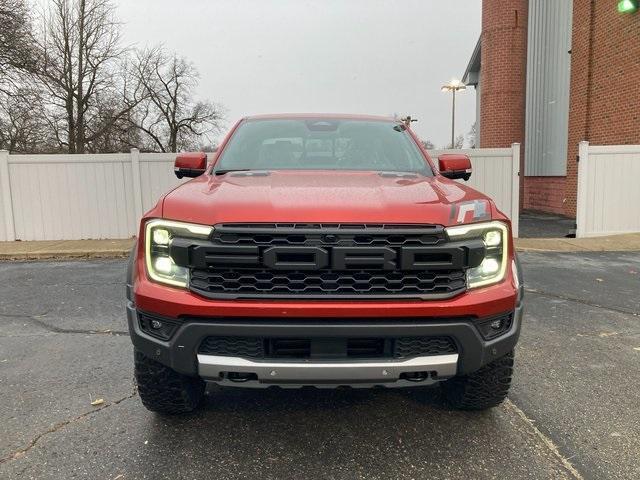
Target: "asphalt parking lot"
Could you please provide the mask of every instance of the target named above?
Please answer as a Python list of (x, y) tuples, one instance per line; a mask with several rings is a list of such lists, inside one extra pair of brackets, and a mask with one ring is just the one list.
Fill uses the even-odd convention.
[[(124, 260), (16, 263), (0, 264), (0, 479), (139, 479), (251, 478), (274, 479), (401, 479), (640, 478), (640, 253), (521, 253), (527, 289), (525, 322), (516, 358), (516, 376), (509, 402), (486, 413), (452, 412), (444, 407), (436, 389), (417, 390), (213, 390), (203, 411), (189, 417), (161, 418), (142, 408), (132, 383), (132, 348), (125, 330), (124, 301)], [(90, 406), (91, 400), (105, 399), (101, 406)]]

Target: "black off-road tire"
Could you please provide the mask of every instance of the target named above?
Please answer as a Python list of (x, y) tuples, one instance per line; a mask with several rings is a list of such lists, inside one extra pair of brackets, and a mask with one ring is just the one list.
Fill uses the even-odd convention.
[(200, 405), (204, 397), (205, 383), (202, 379), (181, 374), (166, 366), (146, 356), (139, 351), (135, 351), (134, 355), (135, 369), (135, 376), (139, 395), (143, 404), (148, 410), (165, 415), (171, 415), (191, 412)]
[(462, 410), (483, 410), (497, 406), (506, 399), (510, 385), (513, 371), (514, 359), (514, 352), (512, 351), (506, 355), (488, 364), (472, 374), (453, 378), (441, 384), (447, 403), (454, 408)]

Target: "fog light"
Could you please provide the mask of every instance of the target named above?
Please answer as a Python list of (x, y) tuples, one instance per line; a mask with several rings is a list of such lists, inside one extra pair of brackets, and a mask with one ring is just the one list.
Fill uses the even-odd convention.
[(502, 319), (499, 319), (495, 320), (490, 323), (490, 327), (494, 330), (499, 330), (501, 329), (503, 324), (503, 320)]
[(156, 259), (155, 264), (155, 268), (157, 272), (167, 275), (171, 274), (172, 268), (172, 262), (170, 257), (161, 256)]
[(498, 337), (504, 334), (510, 330), (513, 323), (513, 315), (511, 314), (501, 315), (501, 316), (488, 319), (481, 321), (476, 326), (485, 340), (490, 340)]
[(180, 321), (169, 318), (156, 318), (140, 313), (139, 316), (139, 324), (142, 331), (151, 336), (161, 340), (169, 340), (175, 331), (181, 323)]

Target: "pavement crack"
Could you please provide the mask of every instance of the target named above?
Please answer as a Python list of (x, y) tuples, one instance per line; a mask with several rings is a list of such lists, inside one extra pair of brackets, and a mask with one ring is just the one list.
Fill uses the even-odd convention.
[(0, 317), (9, 318), (16, 318), (29, 321), (52, 333), (63, 334), (77, 334), (100, 335), (111, 335), (113, 336), (128, 335), (129, 332), (124, 330), (115, 330), (107, 329), (103, 330), (87, 329), (72, 329), (57, 327), (45, 322), (38, 317), (45, 317), (49, 312), (36, 315), (18, 315), (0, 314)]
[(640, 316), (640, 313), (625, 309), (615, 307), (607, 306), (581, 299), (564, 295), (543, 291), (535, 289), (525, 288), (525, 292), (530, 293), (536, 295), (559, 299), (572, 302), (590, 306), (602, 309), (624, 314), (635, 316)]
[(32, 438), (27, 445), (14, 451), (5, 457), (0, 459), (0, 465), (10, 461), (19, 459), (25, 456), (29, 451), (35, 447), (42, 438), (48, 435), (59, 431), (69, 425), (107, 409), (108, 408), (117, 405), (126, 400), (135, 397), (138, 391), (134, 391), (130, 394), (110, 403), (106, 403), (98, 408), (88, 411), (77, 416), (55, 424), (48, 429)]
[(532, 434), (540, 440), (553, 456), (557, 458), (568, 473), (575, 480), (584, 480), (583, 476), (570, 461), (570, 457), (566, 457), (561, 453), (560, 448), (556, 445), (554, 441), (538, 429), (535, 425), (534, 421), (527, 416), (524, 412), (509, 399), (504, 402), (505, 407), (513, 413), (524, 422)]
[(5, 318), (21, 318), (31, 319), (35, 317), (48, 315), (47, 314), (50, 312), (45, 312), (45, 313), (33, 315), (23, 314), (6, 314), (0, 313), (0, 317)]
[(101, 335), (111, 335), (113, 336), (128, 335), (129, 331), (124, 331), (107, 329), (103, 330), (85, 329), (71, 329), (56, 327), (46, 323), (36, 318), (31, 318), (30, 320), (42, 327), (54, 333), (63, 334), (78, 334)]

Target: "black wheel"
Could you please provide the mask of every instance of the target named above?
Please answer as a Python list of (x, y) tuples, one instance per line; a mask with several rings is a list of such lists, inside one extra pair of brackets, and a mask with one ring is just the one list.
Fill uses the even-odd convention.
[(183, 375), (160, 363), (147, 357), (139, 351), (135, 351), (134, 355), (135, 367), (135, 376), (139, 394), (143, 404), (148, 410), (162, 414), (169, 415), (191, 412), (199, 406), (204, 396), (205, 382), (199, 378)]
[(507, 396), (511, 381), (514, 362), (514, 352), (512, 351), (506, 355), (488, 364), (472, 374), (453, 378), (442, 383), (445, 398), (452, 407), (463, 410), (484, 410), (499, 405)]

